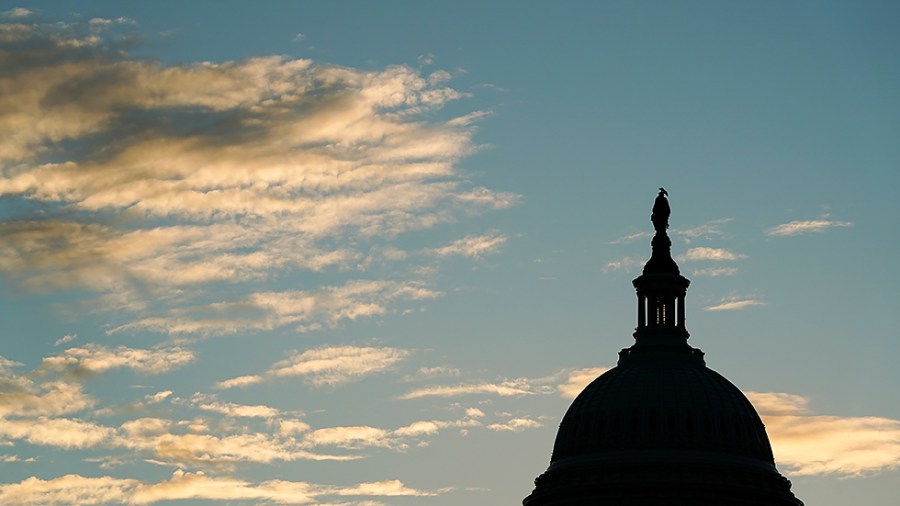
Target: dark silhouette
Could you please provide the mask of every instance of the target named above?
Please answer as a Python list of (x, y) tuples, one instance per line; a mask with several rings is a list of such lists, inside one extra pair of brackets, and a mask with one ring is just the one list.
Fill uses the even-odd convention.
[(719, 374), (706, 367), (703, 351), (687, 345), (689, 334), (685, 326), (685, 297), (690, 281), (682, 276), (670, 252), (671, 242), (666, 233), (670, 213), (665, 190), (661, 188), (651, 217), (656, 233), (652, 241), (652, 255), (640, 276), (632, 281), (638, 296), (635, 344), (620, 351), (617, 366), (598, 377), (573, 401), (560, 424), (548, 469), (535, 480), (535, 490), (522, 502), (526, 506), (803, 506), (802, 502), (793, 495), (790, 482), (777, 471), (767, 434), (758, 414), (740, 390)]
[(671, 212), (669, 204), (666, 198), (668, 194), (664, 188), (660, 187), (658, 196), (656, 198), (652, 209), (651, 220), (657, 233), (665, 234), (669, 226), (668, 221)]

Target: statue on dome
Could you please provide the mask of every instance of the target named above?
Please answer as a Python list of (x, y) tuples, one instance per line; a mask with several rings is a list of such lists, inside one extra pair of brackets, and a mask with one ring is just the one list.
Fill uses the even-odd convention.
[(664, 188), (660, 187), (658, 196), (656, 198), (652, 209), (651, 220), (655, 229), (658, 234), (665, 234), (668, 227), (668, 219), (671, 213), (669, 204), (666, 198), (668, 194)]

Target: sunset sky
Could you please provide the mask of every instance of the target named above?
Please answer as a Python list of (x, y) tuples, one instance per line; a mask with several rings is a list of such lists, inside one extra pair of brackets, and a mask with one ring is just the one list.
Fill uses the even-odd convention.
[(660, 186), (669, 190), (673, 252), (690, 284), (686, 312), (691, 344), (752, 400), (767, 426), (779, 469), (808, 506), (896, 506), (900, 491), (900, 204), (900, 3), (665, 1), (632, 2), (119, 2), (18, 2), (0, 10), (0, 505), (518, 505), (547, 466), (559, 420), (576, 394), (632, 344), (637, 304), (631, 283), (650, 254), (651, 204)]

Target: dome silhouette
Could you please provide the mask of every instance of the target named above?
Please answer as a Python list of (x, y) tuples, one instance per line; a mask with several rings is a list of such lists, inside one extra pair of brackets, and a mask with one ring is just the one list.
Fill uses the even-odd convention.
[(633, 281), (638, 297), (638, 325), (634, 333), (635, 345), (620, 351), (618, 364), (595, 379), (575, 398), (561, 421), (548, 469), (535, 480), (535, 490), (522, 501), (525, 506), (615, 505), (620, 506), (803, 506), (802, 502), (793, 495), (790, 482), (777, 471), (768, 437), (761, 419), (746, 396), (723, 376), (706, 366), (703, 352), (686, 344), (689, 334), (685, 328), (684, 301), (690, 281), (682, 276), (670, 253), (671, 242), (666, 233), (669, 215), (665, 189), (660, 189), (652, 219), (656, 233), (652, 241), (652, 255), (641, 275)]

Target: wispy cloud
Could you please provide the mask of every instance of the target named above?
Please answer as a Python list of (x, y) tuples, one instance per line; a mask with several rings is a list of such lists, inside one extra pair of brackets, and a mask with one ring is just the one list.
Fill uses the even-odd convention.
[(613, 240), (609, 244), (626, 244), (634, 242), (638, 240), (652, 237), (653, 233), (648, 231), (641, 232), (637, 232), (633, 233), (627, 235)]
[(38, 384), (28, 375), (19, 374), (13, 369), (19, 365), (0, 356), (0, 417), (50, 417), (74, 413), (93, 407), (96, 403), (95, 399), (84, 392), (83, 387), (80, 383), (53, 379)]
[(529, 429), (542, 427), (544, 425), (536, 420), (529, 418), (514, 418), (502, 423), (491, 424), (487, 426), (488, 429), (499, 432), (520, 432)]
[(46, 480), (32, 476), (20, 482), (0, 485), (0, 503), (24, 506), (60, 506), (73, 504), (96, 505), (114, 504), (141, 505), (188, 499), (215, 501), (261, 501), (268, 504), (335, 504), (332, 500), (340, 500), (340, 504), (348, 504), (337, 498), (350, 497), (394, 497), (403, 496), (416, 497), (437, 495), (441, 491), (428, 491), (412, 488), (397, 479), (343, 486), (325, 485), (303, 482), (276, 480), (254, 483), (227, 476), (209, 476), (201, 472), (193, 473), (177, 470), (169, 480), (156, 483), (148, 483), (133, 479), (123, 479), (106, 476), (98, 477), (88, 477), (72, 474)]
[(608, 272), (618, 270), (627, 270), (633, 268), (642, 266), (646, 260), (641, 258), (635, 257), (627, 256), (620, 259), (608, 262), (603, 268), (603, 272)]
[(158, 374), (178, 368), (192, 362), (195, 358), (193, 351), (187, 349), (174, 347), (153, 349), (137, 349), (120, 346), (112, 349), (94, 344), (88, 344), (83, 347), (71, 348), (65, 350), (62, 354), (43, 358), (42, 366), (44, 369), (76, 375), (97, 374), (116, 368), (128, 368), (144, 374)]
[(222, 402), (217, 399), (216, 396), (200, 394), (199, 393), (192, 396), (191, 403), (201, 410), (219, 413), (229, 417), (244, 418), (254, 418), (273, 419), (281, 414), (280, 410), (266, 405), (248, 405), (229, 402)]
[(767, 229), (765, 233), (769, 236), (790, 236), (799, 235), (812, 232), (822, 232), (830, 228), (845, 227), (850, 227), (854, 225), (851, 221), (837, 221), (824, 218), (815, 220), (795, 220)]
[(431, 254), (442, 257), (457, 255), (475, 258), (479, 258), (488, 254), (496, 253), (503, 244), (507, 241), (507, 237), (498, 233), (464, 237), (441, 247), (432, 249), (428, 251)]
[(26, 18), (32, 15), (33, 13), (32, 11), (26, 8), (20, 7), (16, 7), (6, 11), (0, 12), (0, 16), (8, 18)]
[(503, 397), (531, 395), (539, 392), (525, 377), (520, 379), (504, 380), (494, 383), (474, 383), (453, 385), (431, 386), (416, 389), (399, 396), (403, 400), (416, 399), (426, 397), (452, 397), (477, 394), (486, 395), (495, 395)]
[(314, 386), (334, 386), (360, 379), (365, 376), (386, 371), (410, 356), (411, 352), (408, 350), (386, 347), (325, 346), (300, 352), (294, 352), (289, 358), (276, 363), (262, 375), (254, 376), (243, 376), (219, 382), (216, 387), (223, 389), (248, 386), (267, 380), (290, 377), (300, 377)]
[(573, 399), (591, 382), (609, 369), (608, 367), (595, 367), (591, 368), (585, 368), (572, 370), (567, 372), (564, 382), (557, 386), (557, 390), (564, 398)]
[(737, 273), (737, 268), (729, 267), (711, 267), (709, 268), (694, 269), (692, 272), (694, 276), (706, 276), (710, 277), (727, 276), (731, 276)]
[(719, 237), (724, 235), (723, 227), (735, 218), (727, 217), (712, 220), (708, 222), (698, 226), (686, 229), (675, 229), (671, 230), (671, 234), (680, 236), (687, 242), (703, 237)]
[(342, 322), (383, 315), (387, 312), (387, 305), (395, 301), (418, 301), (437, 297), (441, 294), (416, 282), (400, 282), (385, 280), (348, 281), (345, 285), (323, 287), (313, 291), (273, 291), (252, 293), (238, 300), (218, 302), (200, 306), (172, 308), (166, 315), (143, 318), (112, 329), (110, 333), (139, 330), (151, 330), (174, 335), (188, 335), (209, 336), (229, 334), (247, 330), (267, 330), (292, 325), (301, 333), (320, 329), (325, 326), (334, 327)]
[(683, 256), (679, 257), (680, 261), (732, 261), (746, 258), (746, 255), (738, 254), (732, 252), (726, 249), (705, 247), (695, 247), (688, 250)]
[(900, 468), (900, 420), (878, 417), (849, 417), (816, 415), (810, 412), (808, 398), (792, 394), (748, 392), (748, 396), (757, 408), (765, 422), (777, 462), (789, 468), (792, 475), (812, 475), (835, 474), (849, 476), (856, 476)]
[(482, 425), (479, 420), (484, 414), (477, 410), (473, 411), (471, 409), (466, 411), (466, 417), (456, 420), (423, 420), (413, 422), (405, 426), (390, 430), (368, 426), (352, 426), (323, 428), (306, 433), (303, 439), (303, 444), (308, 447), (331, 446), (345, 449), (356, 450), (367, 448), (389, 448), (395, 450), (403, 451), (409, 448), (412, 443), (418, 446), (426, 445), (427, 441), (421, 438), (434, 436), (443, 430), (450, 428), (468, 428)]
[(51, 446), (68, 449), (79, 448), (88, 448), (111, 442), (115, 434), (115, 429), (90, 422), (75, 419), (41, 417), (22, 419), (3, 419), (0, 425), (0, 434), (5, 438), (23, 440), (36, 445)]
[[(363, 254), (371, 244), (487, 210), (513, 206), (519, 196), (470, 185), (454, 165), (473, 151), (474, 115), (437, 121), (432, 113), (464, 95), (445, 84), (451, 76), (442, 70), (426, 75), (405, 65), (370, 71), (275, 56), (217, 63), (170, 65), (128, 56), (131, 20), (98, 18), (86, 22), (42, 25), (19, 23), (0, 40), (9, 73), (3, 99), (8, 108), (0, 121), (0, 195), (26, 203), (34, 212), (0, 222), (0, 269), (29, 289), (87, 288), (106, 298), (99, 308), (126, 309), (139, 314), (117, 330), (149, 330), (173, 333), (214, 333), (278, 325), (282, 314), (260, 299), (292, 299), (298, 294), (261, 292), (258, 285), (277, 273), (301, 270), (364, 269)], [(505, 239), (501, 233), (469, 237), (434, 250), (440, 254), (484, 255), (496, 250)], [(218, 306), (207, 305), (200, 295), (211, 283), (229, 283), (246, 296)], [(234, 321), (215, 312), (253, 306), (264, 313), (263, 321)], [(375, 304), (346, 311), (347, 317), (384, 310)], [(5, 16), (25, 16), (24, 10), (13, 9)]]
[(729, 298), (715, 305), (709, 306), (702, 308), (706, 311), (724, 311), (739, 310), (755, 306), (763, 306), (767, 304), (761, 300), (750, 298)]

